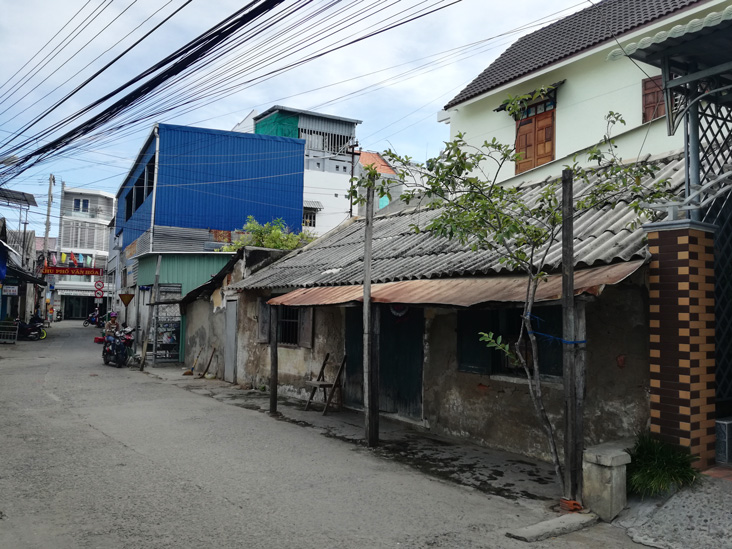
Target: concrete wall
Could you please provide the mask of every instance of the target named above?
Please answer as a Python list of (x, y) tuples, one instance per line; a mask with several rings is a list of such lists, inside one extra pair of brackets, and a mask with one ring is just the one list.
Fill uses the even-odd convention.
[[(308, 394), (303, 382), (316, 378), (326, 353), (330, 353), (332, 360), (342, 361), (345, 345), (345, 313), (343, 308), (330, 307), (326, 308), (315, 308), (313, 316), (313, 345), (311, 349), (299, 347), (279, 345), (278, 350), (278, 365), (279, 393), (306, 398)], [(270, 350), (269, 343), (257, 343), (258, 323), (258, 298), (261, 294), (254, 292), (242, 292), (239, 298), (239, 328), (237, 345), (238, 367), (238, 380), (240, 384), (251, 383), (253, 387), (268, 386), (270, 377)], [(326, 369), (326, 379), (332, 379), (335, 375), (337, 367), (333, 364)]]
[(186, 313), (186, 328), (185, 339), (186, 351), (184, 363), (186, 367), (191, 368), (200, 352), (195, 371), (200, 372), (204, 371), (215, 347), (214, 354), (209, 371), (219, 379), (223, 379), (224, 363), (225, 323), (225, 308), (221, 307), (214, 310), (214, 305), (211, 299), (198, 299), (188, 305)]
[[(493, 376), (459, 372), (456, 355), (457, 314), (451, 310), (428, 309), (424, 372), (424, 418), (431, 430), (446, 435), (469, 438), (478, 443), (548, 460), (549, 456), (545, 435), (537, 419), (525, 379), (506, 376)], [(647, 392), (649, 380), (647, 343), (648, 339), (647, 307), (644, 289), (637, 285), (607, 287), (601, 297), (587, 304), (587, 381), (585, 422), (587, 446), (634, 435), (647, 422), (649, 417)], [(561, 431), (563, 424), (563, 389), (561, 380), (543, 382), (544, 401), (552, 423)]]
[[(457, 371), (457, 314), (455, 310), (428, 308), (425, 312), (423, 391), (423, 420), (426, 427), (436, 433), (469, 439), (476, 443), (548, 460), (549, 456), (545, 435), (537, 419), (525, 378), (500, 375), (482, 375)], [(648, 393), (648, 326), (646, 289), (642, 284), (643, 276), (640, 272), (632, 282), (606, 287), (599, 298), (589, 298), (586, 304), (587, 332), (587, 382), (585, 419), (587, 446), (631, 436), (647, 424), (649, 416)], [(304, 398), (308, 396), (303, 382), (316, 376), (326, 351), (341, 360), (345, 346), (345, 309), (341, 307), (315, 308), (313, 349), (279, 346), (279, 393)], [(257, 342), (258, 307), (257, 299), (261, 294), (245, 292), (239, 295), (238, 358), (238, 383), (268, 388), (270, 372), (269, 344)], [(558, 429), (558, 439), (561, 447), (564, 402), (562, 379), (557, 378), (543, 382), (545, 402), (551, 421)], [(334, 366), (326, 373), (330, 379), (335, 373)]]

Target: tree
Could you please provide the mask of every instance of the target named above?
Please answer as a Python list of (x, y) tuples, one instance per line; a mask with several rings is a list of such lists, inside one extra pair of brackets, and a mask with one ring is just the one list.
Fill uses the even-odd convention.
[[(430, 209), (439, 210), (439, 214), (424, 227), (412, 226), (414, 231), (428, 231), (435, 235), (455, 239), (474, 250), (490, 251), (511, 271), (525, 273), (527, 281), (518, 339), (506, 341), (501, 334), (483, 333), (480, 338), (488, 347), (503, 352), (513, 366), (524, 372), (535, 411), (546, 435), (556, 474), (564, 493), (564, 481), (555, 432), (544, 405), (539, 365), (539, 350), (531, 321), (538, 286), (546, 276), (545, 268), (548, 252), (559, 240), (563, 221), (559, 180), (549, 181), (527, 201), (525, 188), (498, 184), (498, 173), (503, 165), (522, 159), (513, 146), (499, 143), (495, 138), (477, 147), (468, 143), (461, 134), (447, 144), (440, 156), (418, 165), (390, 150), (383, 154), (398, 169), (398, 182), (406, 188), (400, 198), (407, 203), (417, 200)], [(625, 164), (616, 155), (614, 142), (610, 136), (613, 126), (626, 123), (618, 113), (611, 112), (606, 116), (607, 132), (600, 142), (584, 152), (588, 162), (597, 163), (597, 168), (583, 168), (575, 157), (570, 168), (576, 181), (594, 182), (584, 193), (575, 197), (573, 205), (574, 217), (593, 209), (615, 208), (622, 199), (637, 215), (635, 224), (656, 214), (644, 204), (668, 197), (669, 192), (665, 181), (653, 182), (656, 165), (643, 162)], [(380, 196), (390, 196), (392, 181), (379, 179), (377, 174), (367, 169), (362, 177), (352, 183), (351, 196), (357, 202), (363, 202), (363, 189), (373, 185)], [(518, 120), (522, 118), (529, 104), (545, 95), (547, 90), (543, 88), (534, 94), (509, 98), (504, 104), (507, 112)]]
[(299, 233), (294, 233), (290, 231), (283, 220), (279, 218), (261, 225), (253, 216), (248, 216), (247, 221), (243, 228), (244, 234), (235, 241), (222, 247), (220, 251), (230, 252), (246, 246), (269, 248), (275, 249), (290, 250), (303, 246), (311, 242), (315, 239), (315, 235), (306, 230)]

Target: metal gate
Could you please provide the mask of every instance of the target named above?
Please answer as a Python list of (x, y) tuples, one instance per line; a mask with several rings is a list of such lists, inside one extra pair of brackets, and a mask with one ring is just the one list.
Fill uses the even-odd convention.
[(158, 289), (157, 303), (154, 307), (153, 338), (153, 359), (151, 363), (180, 362), (181, 320), (180, 310), (178, 302), (181, 297), (181, 284), (161, 284)]

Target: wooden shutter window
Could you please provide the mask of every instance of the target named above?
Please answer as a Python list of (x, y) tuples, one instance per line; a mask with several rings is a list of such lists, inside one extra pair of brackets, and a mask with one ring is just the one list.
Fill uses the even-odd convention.
[(662, 88), (663, 84), (661, 75), (654, 77), (642, 80), (642, 106), (643, 110), (642, 119), (643, 123), (665, 116), (666, 112), (663, 89)]
[(516, 153), (522, 153), (522, 158), (516, 162), (516, 175), (554, 160), (555, 145), (555, 138), (554, 109), (517, 121)]
[(267, 298), (260, 298), (258, 300), (258, 315), (257, 320), (258, 320), (257, 343), (269, 343), (270, 339), (270, 307), (267, 303)]
[(313, 333), (313, 307), (302, 307), (299, 311), (299, 323), (298, 346), (305, 348), (312, 349)]

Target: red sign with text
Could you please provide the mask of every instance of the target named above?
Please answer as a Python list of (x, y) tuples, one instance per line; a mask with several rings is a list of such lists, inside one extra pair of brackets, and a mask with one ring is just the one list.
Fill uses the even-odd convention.
[(42, 273), (47, 274), (59, 275), (102, 276), (103, 268), (79, 267), (57, 267), (49, 266), (43, 268)]

